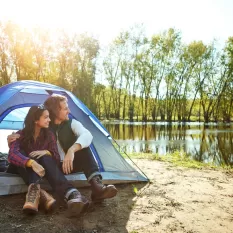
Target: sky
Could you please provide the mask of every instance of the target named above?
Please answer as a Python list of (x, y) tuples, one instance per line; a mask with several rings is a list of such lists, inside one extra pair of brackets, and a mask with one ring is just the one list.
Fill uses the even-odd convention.
[(144, 24), (148, 36), (159, 33), (172, 27), (181, 31), (183, 42), (188, 43), (194, 40), (201, 40), (205, 43), (210, 43), (216, 38), (220, 44), (224, 44), (228, 37), (233, 35), (233, 0), (82, 0), (84, 1), (76, 0), (0, 0), (0, 21), (12, 20), (22, 26), (27, 27), (39, 26), (51, 29), (62, 28), (71, 33), (74, 32), (80, 33), (87, 32), (99, 39), (101, 44), (106, 45), (112, 41), (122, 30), (127, 30), (135, 24)]

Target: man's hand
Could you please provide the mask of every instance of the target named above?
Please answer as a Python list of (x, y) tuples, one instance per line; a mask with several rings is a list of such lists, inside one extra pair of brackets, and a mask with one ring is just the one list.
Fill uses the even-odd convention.
[(39, 151), (34, 151), (29, 154), (30, 159), (31, 158), (35, 158), (38, 159), (47, 154), (47, 151), (45, 150), (37, 150)]
[(74, 153), (82, 149), (82, 146), (78, 143), (76, 143), (72, 145), (69, 149), (65, 156), (64, 160), (63, 161), (62, 167), (63, 171), (65, 174), (69, 174), (73, 171), (73, 167)]
[(9, 145), (10, 147), (10, 144), (20, 137), (20, 134), (16, 134), (15, 132), (11, 132), (13, 133), (7, 136), (8, 147)]
[(65, 157), (63, 161), (62, 168), (64, 173), (66, 174), (70, 174), (72, 172), (73, 168), (74, 152), (71, 148), (70, 148), (65, 156)]
[(31, 165), (32, 168), (34, 172), (35, 172), (41, 177), (43, 177), (45, 174), (45, 169), (39, 164), (35, 161), (33, 161)]

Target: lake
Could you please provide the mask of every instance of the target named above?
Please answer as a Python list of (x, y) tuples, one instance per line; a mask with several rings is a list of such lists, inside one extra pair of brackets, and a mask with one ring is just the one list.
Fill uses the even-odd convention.
[(167, 153), (182, 150), (193, 159), (205, 163), (212, 163), (218, 166), (223, 165), (229, 165), (233, 166), (233, 124), (214, 124), (205, 125), (201, 123), (190, 123), (182, 124), (174, 123), (170, 124), (166, 123), (148, 123), (146, 124), (138, 122), (132, 123), (107, 122), (103, 122), (103, 124), (120, 147), (120, 149), (125, 151), (126, 153), (137, 152), (142, 152), (157, 153), (164, 156)]
[[(233, 124), (212, 124), (206, 125), (198, 123), (193, 123), (181, 124), (175, 123), (171, 124), (163, 123), (149, 123), (145, 124), (137, 122), (133, 123), (103, 122), (103, 124), (120, 147), (120, 149), (127, 153), (136, 152), (148, 152), (157, 153), (164, 156), (167, 153), (181, 150), (187, 153), (192, 159), (206, 163), (210, 162), (218, 166), (223, 165), (229, 165), (233, 166)], [(12, 131), (4, 130), (0, 130), (0, 152), (8, 152), (8, 148), (6, 138)]]

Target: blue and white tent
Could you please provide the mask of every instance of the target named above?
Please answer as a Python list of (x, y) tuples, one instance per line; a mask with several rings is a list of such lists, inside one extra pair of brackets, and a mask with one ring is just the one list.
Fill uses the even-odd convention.
[[(132, 164), (124, 159), (115, 148), (112, 143), (112, 139), (107, 131), (91, 111), (76, 97), (70, 92), (57, 86), (45, 83), (34, 81), (19, 81), (4, 86), (0, 88), (0, 129), (9, 129), (13, 130), (22, 129), (24, 120), (30, 106), (34, 105), (38, 105), (44, 102), (52, 93), (65, 95), (68, 99), (68, 103), (71, 111), (71, 116), (81, 122), (86, 128), (90, 130), (93, 136), (93, 141), (91, 148), (93, 154), (98, 164), (105, 183), (122, 183), (148, 181), (147, 177)], [(16, 193), (24, 192), (28, 189), (22, 179), (16, 175), (5, 173), (0, 173), (0, 195), (4, 195)], [(88, 185), (84, 174), (78, 173), (67, 175), (67, 177), (77, 187)]]

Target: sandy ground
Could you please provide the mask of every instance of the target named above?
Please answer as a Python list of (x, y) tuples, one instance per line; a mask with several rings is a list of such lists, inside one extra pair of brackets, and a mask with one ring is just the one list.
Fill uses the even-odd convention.
[[(44, 214), (41, 210), (38, 215), (31, 217), (23, 215), (22, 210), (25, 194), (0, 197), (0, 232), (32, 232), (45, 233), (49, 232), (80, 233), (135, 233), (176, 232), (197, 233), (201, 232), (205, 233), (209, 232), (214, 233), (228, 233), (233, 232), (233, 174), (220, 171), (210, 170), (198, 170), (175, 167), (168, 163), (155, 161), (141, 160), (137, 160), (136, 162), (148, 176), (151, 180), (150, 184), (148, 183), (120, 185), (117, 186), (119, 192), (118, 196), (101, 204), (91, 206), (88, 213), (78, 218), (68, 218), (65, 207), (61, 205), (52, 215)], [(83, 194), (90, 196), (90, 189), (80, 189)], [(137, 194), (134, 193), (137, 188)]]

